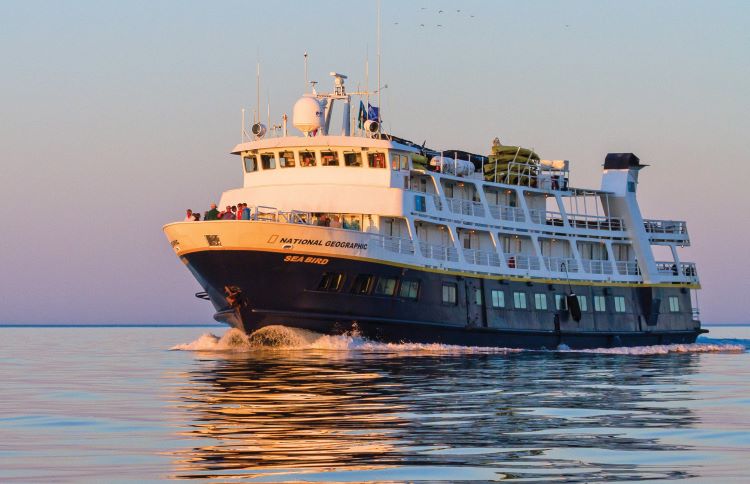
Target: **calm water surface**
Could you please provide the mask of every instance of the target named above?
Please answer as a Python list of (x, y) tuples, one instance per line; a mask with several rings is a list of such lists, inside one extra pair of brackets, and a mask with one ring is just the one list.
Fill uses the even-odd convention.
[(750, 347), (750, 327), (713, 328), (710, 337), (701, 339), (703, 352), (656, 354), (613, 354), (558, 352), (480, 352), (447, 348), (367, 345), (355, 340), (328, 338), (317, 342), (318, 349), (225, 351), (167, 351), (176, 344), (194, 341), (206, 330), (221, 336), (223, 328), (0, 328), (0, 482), (158, 481), (171, 478), (225, 481), (462, 481), (583, 482), (685, 479), (692, 482), (748, 482), (750, 470), (750, 354), (746, 351), (721, 352), (715, 345), (732, 343)]

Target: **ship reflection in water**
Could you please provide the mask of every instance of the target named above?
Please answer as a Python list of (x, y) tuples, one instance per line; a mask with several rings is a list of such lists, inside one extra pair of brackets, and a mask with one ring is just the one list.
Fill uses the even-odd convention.
[(174, 478), (338, 481), (433, 480), (479, 480), (512, 479), (573, 482), (687, 478), (692, 475), (685, 463), (692, 449), (680, 436), (698, 420), (684, 404), (691, 398), (687, 381), (695, 372), (700, 354), (682, 354), (643, 356), (541, 352), (464, 353), (408, 348), (376, 351), (285, 350), (259, 349), (242, 352), (197, 352), (192, 371), (177, 376), (185, 380), (178, 390), (175, 409), (186, 430), (181, 435), (191, 441), (174, 454)]

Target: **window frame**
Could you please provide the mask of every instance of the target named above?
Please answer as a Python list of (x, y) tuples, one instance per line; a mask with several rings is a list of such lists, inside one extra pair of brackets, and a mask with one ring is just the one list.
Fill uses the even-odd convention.
[[(419, 291), (421, 285), (419, 280), (403, 279), (401, 282), (398, 293), (399, 297), (407, 299), (416, 300), (419, 298)], [(404, 295), (404, 289), (407, 288), (408, 293)], [(411, 293), (414, 288), (413, 295)]]
[[(383, 169), (387, 168), (387, 156), (386, 158), (387, 153), (380, 151), (368, 151), (367, 156), (368, 165), (367, 163), (368, 168), (377, 169)], [(383, 166), (376, 166), (375, 160), (379, 158), (380, 160), (380, 164)]]
[[(343, 153), (344, 167), (355, 168), (361, 168), (364, 166), (362, 158), (362, 151), (344, 151)], [(349, 164), (347, 157), (348, 155), (352, 155), (355, 157), (355, 161), (358, 157), (359, 164)]]
[[(300, 150), (298, 153), (300, 167), (305, 168), (313, 167), (317, 167), (317, 153), (313, 150)], [(303, 160), (307, 162), (307, 164), (303, 164)], [(309, 154), (312, 157), (305, 157)]]
[(626, 300), (624, 296), (615, 296), (613, 297), (614, 301), (614, 311), (617, 313), (623, 313), (627, 312), (627, 307)]
[(522, 291), (513, 291), (513, 305), (514, 309), (518, 309), (527, 310), (528, 308), (528, 299), (526, 293)]
[[(398, 285), (398, 278), (394, 277), (389, 277), (379, 276), (374, 286), (373, 291), (373, 295), (380, 296), (392, 297), (396, 294), (396, 290)], [(384, 281), (393, 283), (390, 287), (390, 292), (381, 292), (381, 285)], [(388, 287), (390, 286), (384, 286), (384, 289)]]
[[(243, 166), (245, 173), (252, 173), (260, 171), (260, 167), (258, 163), (257, 157), (256, 153), (251, 155), (243, 156)], [(248, 170), (247, 161), (252, 161), (253, 165), (253, 170)]]
[(604, 313), (607, 312), (606, 296), (602, 295), (593, 295), (593, 306), (594, 312), (600, 312)]
[[(545, 293), (534, 293), (534, 309), (542, 311), (548, 311), (548, 303), (547, 298)], [(540, 302), (542, 303), (540, 308)]]
[[(277, 162), (276, 158), (276, 154), (273, 152), (267, 152), (263, 153), (259, 153), (258, 156), (260, 159), (260, 164), (263, 171), (272, 170), (276, 169)], [(266, 159), (269, 161), (268, 166), (266, 166)], [(270, 154), (270, 158), (266, 158), (269, 156)]]
[[(339, 152), (334, 149), (327, 149), (325, 150), (320, 150), (319, 154), (320, 158), (320, 167), (337, 167), (341, 166), (339, 162)], [(333, 155), (333, 160), (335, 163), (326, 162), (326, 158), (329, 154)]]
[[(456, 306), (458, 303), (458, 291), (456, 283), (448, 282), (443, 282), (441, 288), (442, 286), (442, 295), (441, 300), (444, 305)], [(448, 290), (448, 297), (446, 300), (446, 290)]]
[(677, 296), (668, 296), (669, 312), (672, 313), (676, 313), (680, 312), (680, 308), (679, 297)]
[[(371, 274), (357, 274), (353, 280), (350, 292), (357, 295), (368, 295), (371, 291), (373, 287), (374, 276)], [(360, 284), (364, 283), (363, 288)]]
[[(278, 151), (278, 164), (279, 168), (296, 168), (296, 152), (292, 150), (287, 150), (285, 151)], [(283, 156), (281, 156), (285, 154), (292, 154), (291, 158)], [(286, 163), (282, 165), (282, 160)], [(290, 160), (292, 164), (287, 164)]]
[(585, 295), (576, 295), (579, 305), (581, 312), (587, 312), (589, 311), (588, 307), (587, 296)]
[(505, 295), (505, 291), (498, 289), (492, 289), (491, 291), (492, 307), (498, 309), (505, 309), (506, 307)]
[[(344, 284), (345, 277), (344, 273), (336, 272), (331, 272), (327, 271), (322, 274), (316, 290), (328, 292), (336, 292), (340, 291)], [(335, 287), (331, 282), (336, 281)]]

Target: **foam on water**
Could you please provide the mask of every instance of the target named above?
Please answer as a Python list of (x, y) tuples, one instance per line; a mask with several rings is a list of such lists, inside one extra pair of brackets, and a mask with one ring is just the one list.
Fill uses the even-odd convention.
[[(276, 325), (262, 328), (248, 336), (241, 331), (233, 328), (220, 337), (206, 332), (193, 342), (174, 346), (171, 350), (198, 351), (226, 351), (243, 352), (262, 349), (297, 350), (315, 349), (319, 350), (377, 352), (463, 354), (500, 354), (534, 350), (525, 350), (497, 347), (476, 347), (441, 344), (405, 343), (380, 343), (367, 340), (354, 331), (338, 335), (326, 335), (303, 329)], [(713, 340), (706, 338), (701, 338), (699, 343), (628, 347), (586, 349), (572, 349), (564, 344), (552, 351), (568, 353), (583, 353), (629, 355), (654, 355), (674, 353), (714, 353), (719, 352), (732, 353), (743, 352), (750, 349), (750, 341), (742, 340)]]

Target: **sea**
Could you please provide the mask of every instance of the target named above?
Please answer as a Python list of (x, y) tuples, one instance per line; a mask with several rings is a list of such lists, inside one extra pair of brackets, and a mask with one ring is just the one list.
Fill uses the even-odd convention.
[(250, 337), (222, 326), (85, 327), (0, 327), (0, 482), (157, 482), (176, 479), (209, 482), (591, 482), (676, 481), (715, 483), (750, 483), (750, 326), (713, 326), (696, 344), (581, 351), (566, 348), (538, 351), (409, 344), (377, 344), (353, 334), (326, 336), (281, 326), (268, 328)]

